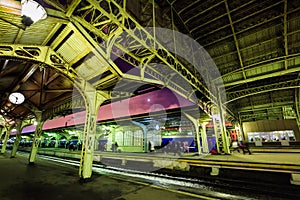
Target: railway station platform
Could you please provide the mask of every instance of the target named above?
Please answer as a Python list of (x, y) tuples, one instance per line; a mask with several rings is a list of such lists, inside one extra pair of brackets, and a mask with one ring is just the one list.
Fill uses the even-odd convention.
[[(253, 152), (251, 155), (247, 154), (239, 153), (235, 151), (230, 155), (214, 155), (208, 154), (202, 155), (198, 155), (194, 153), (184, 153), (179, 156), (172, 153), (161, 153), (157, 152), (153, 153), (124, 153), (94, 151), (94, 161), (105, 165), (112, 166), (130, 168), (146, 171), (152, 171), (165, 169), (172, 173), (174, 171), (180, 174), (186, 174), (190, 173), (191, 176), (216, 177), (230, 177), (238, 179), (250, 178), (254, 181), (270, 181), (271, 183), (300, 185), (300, 153), (293, 153), (285, 152), (275, 153), (263, 152), (265, 153)], [(40, 148), (38, 152), (43, 155), (47, 155), (65, 158), (80, 159), (80, 155), (81, 151), (70, 151), (67, 149)], [(260, 180), (259, 178), (258, 174), (262, 175)]]
[(101, 174), (94, 174), (92, 181), (85, 183), (80, 183), (78, 176), (78, 168), (71, 166), (40, 159), (39, 158), (34, 166), (28, 165), (28, 157), (19, 154), (14, 158), (10, 158), (9, 151), (7, 153), (0, 155), (0, 200), (7, 200), (77, 200), (81, 199), (92, 200), (141, 200), (139, 199), (148, 200), (159, 199), (170, 200), (179, 199), (183, 200), (194, 199), (215, 199), (199, 195), (194, 195), (194, 196), (173, 190), (168, 190), (153, 186), (152, 184), (146, 183), (141, 183)]
[[(217, 163), (222, 162), (233, 163), (232, 165), (239, 163), (247, 163), (253, 167), (261, 165), (278, 166), (279, 171), (281, 166), (283, 170), (288, 169), (298, 171), (300, 172), (300, 149), (295, 149), (292, 151), (271, 151), (271, 152), (267, 149), (260, 149), (257, 151), (253, 151), (251, 148), (252, 155), (240, 153), (236, 151), (233, 152), (229, 155), (214, 155), (208, 154), (198, 155), (194, 152), (187, 153), (183, 153), (180, 155), (175, 155), (175, 157), (173, 153), (161, 153), (157, 152), (149, 153), (128, 153), (122, 152), (120, 153), (112, 152), (94, 151), (94, 160), (98, 160), (104, 158), (117, 158), (134, 159), (143, 161), (143, 159), (156, 160), (154, 159), (163, 160), (168, 159), (193, 160), (197, 160), (209, 163), (215, 162)], [(58, 157), (63, 157), (80, 158), (81, 150), (72, 151), (62, 148), (40, 148), (38, 152), (41, 154), (57, 156)], [(21, 151), (30, 151), (30, 147), (24, 148), (19, 147)]]
[[(212, 161), (245, 162), (250, 162), (254, 164), (256, 163), (267, 164), (282, 164), (300, 166), (300, 150), (286, 151), (271, 151), (271, 152), (266, 149), (259, 149), (259, 152), (254, 152), (250, 155), (237, 152), (233, 152), (229, 155), (214, 155), (208, 154), (198, 155), (194, 152), (188, 153), (184, 153), (179, 156), (172, 153), (124, 153), (126, 152), (119, 153), (98, 151), (94, 151), (95, 156), (96, 155), (118, 157), (125, 157), (127, 156), (139, 158), (140, 157), (147, 157), (154, 158), (152, 157), (165, 158), (185, 159), (202, 160)], [(69, 151), (68, 149), (58, 148), (40, 148), (39, 151), (41, 153), (49, 153), (51, 150), (53, 155), (60, 154), (64, 154), (64, 153), (72, 155), (76, 154), (80, 155), (81, 151), (75, 150), (77, 151)], [(29, 149), (24, 150), (28, 151)]]
[[(90, 182), (83, 183), (79, 181), (78, 171), (78, 167), (56, 163), (42, 159), (38, 157), (34, 166), (28, 165), (28, 154), (20, 151), (15, 158), (11, 158), (9, 149), (5, 154), (0, 155), (0, 195), (2, 200), (19, 199), (31, 200), (40, 199), (50, 200), (57, 199), (95, 199), (130, 200), (141, 199), (145, 200), (162, 199), (166, 200), (171, 199), (224, 199), (222, 198), (212, 198), (211, 196), (190, 194), (179, 190), (161, 188), (156, 186), (151, 183), (145, 183), (128, 179), (122, 179), (118, 176), (114, 177), (108, 175), (94, 173)], [(203, 174), (208, 172), (208, 176), (216, 180), (230, 177), (238, 180), (238, 184), (242, 181), (241, 176), (249, 178), (243, 181), (251, 186), (257, 179), (266, 184), (268, 188), (273, 188), (273, 186), (268, 186), (270, 180), (279, 187), (285, 190), (293, 191), (300, 188), (296, 182), (297, 176), (300, 172), (300, 154), (296, 153), (254, 153), (250, 155), (234, 152), (230, 155), (196, 155), (193, 153), (183, 154), (180, 156), (175, 156), (170, 153), (166, 154), (162, 153), (118, 153), (94, 151), (94, 160), (99, 159), (102, 163), (114, 166), (141, 166), (148, 166), (146, 164), (164, 164), (165, 168), (188, 177), (191, 174), (187, 172), (187, 164), (190, 172), (201, 178)], [(80, 158), (80, 151), (70, 151), (66, 149), (40, 148), (38, 154), (63, 158), (71, 158), (76, 160)], [(297, 200), (300, 194), (297, 194)]]

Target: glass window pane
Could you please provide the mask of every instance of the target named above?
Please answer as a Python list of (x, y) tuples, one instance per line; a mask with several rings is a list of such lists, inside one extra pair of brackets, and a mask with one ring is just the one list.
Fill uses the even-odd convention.
[(142, 130), (136, 130), (134, 133), (134, 146), (143, 146), (143, 134)]
[(115, 138), (115, 140), (119, 146), (123, 146), (123, 133), (121, 132), (117, 132)]
[(133, 132), (131, 131), (125, 131), (124, 136), (124, 146), (133, 146)]

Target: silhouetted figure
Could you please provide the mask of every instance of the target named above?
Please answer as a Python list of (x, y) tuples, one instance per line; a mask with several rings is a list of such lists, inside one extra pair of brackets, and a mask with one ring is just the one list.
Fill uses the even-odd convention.
[(243, 154), (247, 153), (248, 152), (250, 156), (251, 152), (248, 147), (248, 144), (247, 143), (243, 143), (242, 140), (239, 145), (239, 150), (240, 148), (243, 152)]
[(69, 148), (70, 152), (72, 150), (74, 150), (74, 146), (73, 142), (70, 142), (69, 144)]
[(148, 147), (150, 152), (154, 152), (155, 148), (154, 147), (154, 143), (151, 141), (150, 140), (148, 144), (149, 146)]
[(118, 145), (116, 141), (113, 145), (112, 143), (112, 150), (113, 152), (117, 152)]

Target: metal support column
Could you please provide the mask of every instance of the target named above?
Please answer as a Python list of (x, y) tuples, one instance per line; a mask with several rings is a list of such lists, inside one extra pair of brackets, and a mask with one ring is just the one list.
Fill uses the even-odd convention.
[(41, 133), (42, 133), (42, 129), (44, 122), (43, 120), (42, 122), (42, 112), (40, 111), (35, 111), (35, 115), (37, 124), (36, 127), (35, 131), (34, 138), (31, 149), (29, 159), (29, 165), (33, 165), (35, 161), (40, 141)]
[(5, 153), (8, 140), (12, 126), (10, 125), (11, 126), (7, 126), (5, 125), (3, 129), (6, 133), (3, 141), (1, 152), (1, 154), (4, 154)]
[(55, 146), (53, 147), (58, 148), (59, 145), (59, 141), (58, 137), (55, 137)]
[(216, 140), (216, 148), (219, 154), (220, 153), (230, 154), (229, 143), (229, 139), (226, 132), (225, 122), (224, 120), (222, 109), (216, 106), (213, 106), (212, 109), (212, 116), (214, 129)]
[(79, 173), (80, 179), (87, 179), (91, 178), (92, 172), (93, 156), (94, 148), (94, 144), (96, 132), (96, 127), (98, 111), (100, 106), (104, 101), (108, 99), (108, 97), (96, 91), (96, 89), (89, 85), (85, 85), (84, 90), (85, 99), (86, 103), (86, 116), (84, 130), (83, 140), (82, 145), (81, 158), (80, 162)]
[(21, 140), (21, 135), (23, 127), (27, 125), (28, 124), (24, 121), (17, 119), (16, 122), (15, 127), (17, 131), (16, 133), (16, 137), (13, 148), (11, 152), (11, 158), (14, 158), (16, 155), (17, 150), (20, 142)]
[(237, 130), (238, 141), (245, 141), (246, 139), (244, 135), (243, 126), (242, 128), (242, 123), (241, 122), (237, 123), (237, 125), (235, 127), (236, 132)]
[(207, 139), (206, 130), (206, 126), (208, 122), (203, 122), (199, 125), (202, 125), (199, 127), (201, 127), (200, 131), (202, 144), (202, 150), (203, 154), (205, 154), (209, 153), (208, 143)]
[[(200, 138), (200, 134), (202, 139), (202, 135), (200, 129), (199, 125), (200, 127), (199, 119), (197, 119), (190, 115), (186, 113), (184, 113), (185, 115), (194, 125), (196, 133), (196, 138), (198, 150), (198, 155), (201, 155), (203, 151), (202, 148), (203, 150), (203, 139), (202, 141), (202, 145), (201, 147)], [(206, 143), (207, 145), (207, 141), (206, 139)]]
[(245, 134), (243, 127), (243, 123), (241, 119), (241, 117), (239, 114), (239, 120), (240, 130), (242, 138), (239, 138), (239, 141), (245, 141), (246, 139), (247, 138), (248, 138)]
[(199, 130), (199, 121), (195, 119), (196, 120), (192, 120), (194, 124), (196, 132), (196, 136), (198, 153), (199, 157), (202, 153), (202, 147), (200, 141), (200, 134), (201, 134)]
[[(2, 138), (2, 134), (5, 132), (5, 128), (3, 127), (4, 128), (0, 128), (0, 135), (1, 133), (0, 138)], [(1, 124), (0, 123), (0, 125), (1, 125)]]
[[(299, 89), (295, 89), (295, 102), (296, 116), (296, 120), (298, 127), (299, 132), (300, 130), (300, 87)], [(296, 138), (297, 141), (299, 138)]]

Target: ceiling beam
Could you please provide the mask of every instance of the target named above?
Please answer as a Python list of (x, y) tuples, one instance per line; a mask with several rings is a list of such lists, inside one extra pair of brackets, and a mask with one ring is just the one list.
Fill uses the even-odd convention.
[(186, 30), (187, 30), (190, 35), (191, 35), (191, 31), (190, 29), (183, 20), (179, 13), (178, 14), (176, 10), (173, 6), (172, 4), (171, 7), (171, 13), (172, 17), (171, 15), (172, 21), (172, 26), (173, 30), (175, 30), (174, 26), (175, 28), (174, 17), (174, 12), (178, 18), (183, 25)]
[[(289, 61), (289, 59), (291, 63), (295, 63), (295, 59), (299, 57), (300, 57), (300, 53), (295, 53), (297, 54), (289, 54), (289, 56), (288, 57), (282, 56), (265, 60), (251, 64), (243, 67), (246, 72), (247, 70), (260, 69), (262, 66), (269, 65), (270, 63), (274, 64), (278, 64), (282, 63), (286, 60)], [(217, 79), (223, 79), (228, 76), (233, 76), (236, 74), (241, 73), (241, 69), (237, 69), (230, 72), (222, 75), (222, 76), (216, 79), (212, 80), (216, 82), (219, 80)], [(296, 66), (291, 66), (294, 67)]]
[[(207, 21), (204, 23), (203, 23), (191, 30), (191, 32), (193, 32), (198, 29), (201, 29), (203, 27), (207, 26), (207, 25), (212, 23), (217, 20), (218, 20), (223, 17), (227, 15), (227, 13), (223, 13), (225, 14), (222, 14), (212, 19)], [(245, 3), (239, 7), (232, 10), (229, 12), (234, 12), (242, 8), (247, 6), (254, 1), (256, 0), (251, 0), (253, 1), (249, 1)], [(222, 3), (221, 1), (220, 3)]]
[(53, 107), (48, 109), (43, 112), (43, 118), (44, 120), (48, 119), (52, 117), (57, 113), (59, 113), (63, 111), (72, 109), (77, 108), (85, 108), (85, 101), (83, 99), (79, 98), (75, 99), (73, 99), (64, 103)]
[[(277, 19), (283, 16), (284, 15), (279, 15), (275, 17), (270, 19), (254, 25), (242, 30), (238, 32), (236, 32), (237, 35), (247, 31), (251, 29), (267, 23), (267, 22), (271, 22), (272, 20)], [(216, 43), (218, 43), (231, 37), (231, 35), (227, 35), (223, 37), (222, 37), (211, 42), (203, 45), (203, 47), (207, 47), (212, 45)], [(292, 13), (296, 12), (300, 10), (300, 8), (297, 8), (293, 10), (286, 13), (288, 15)], [(195, 39), (197, 40), (201, 38), (202, 37), (198, 37), (198, 38)], [(290, 33), (287, 33), (287, 35), (290, 35)], [(299, 31), (295, 31), (294, 33), (298, 32)], [(224, 28), (225, 28), (225, 26), (221, 27)], [(236, 23), (235, 21), (234, 23)]]
[[(287, 22), (288, 24), (287, 19), (287, 0), (284, 0), (284, 9), (283, 24), (283, 29), (284, 45), (285, 56), (287, 57), (288, 55), (288, 38), (287, 31), (288, 33)], [(285, 58), (285, 68), (287, 71), (288, 65), (287, 60)]]
[(258, 112), (271, 110), (282, 109), (283, 106), (274, 106), (272, 107), (257, 108), (246, 110), (242, 110), (238, 111), (238, 114), (250, 112)]
[[(26, 82), (36, 70), (37, 69), (39, 65), (37, 64), (35, 64), (31, 66), (25, 75), (25, 76), (21, 74), (18, 77), (14, 82), (14, 83), (11, 84), (11, 88), (8, 89), (9, 92), (5, 94), (4, 95), (2, 98), (5, 99), (7, 99), (9, 94), (10, 94), (10, 92), (13, 92), (18, 90), (24, 82)], [(4, 105), (5, 102), (1, 101), (2, 105)], [(15, 65), (18, 66), (20, 65)]]
[(184, 21), (185, 24), (192, 20), (195, 20), (193, 19), (200, 17), (198, 16), (204, 14), (204, 13), (214, 9), (216, 7), (223, 3), (222, 1), (218, 3), (217, 3), (210, 7), (200, 12), (196, 12), (198, 13), (195, 15), (191, 15), (193, 16), (188, 19), (189, 20)]
[[(195, 8), (194, 5), (203, 0), (194, 0), (193, 2), (186, 6), (182, 9), (179, 11), (178, 10), (178, 14), (180, 14), (186, 10), (192, 7)], [(168, 2), (171, 6), (171, 2), (170, 4), (169, 0), (168, 1)], [(172, 4), (173, 5), (175, 2), (172, 3)]]
[(19, 43), (20, 40), (24, 32), (24, 31), (25, 30), (20, 28), (18, 31), (17, 35), (14, 40), (14, 43)]
[[(259, 14), (259, 13), (263, 13), (267, 11), (265, 10), (269, 10), (273, 8), (273, 7), (282, 3), (282, 1), (279, 2), (274, 4), (273, 4), (270, 6), (263, 9), (257, 10), (259, 11), (250, 14), (244, 17), (240, 18), (237, 20), (232, 22), (233, 24), (233, 25), (248, 18), (252, 17)], [(248, 30), (264, 24), (279, 18), (284, 16), (282, 14), (269, 19), (267, 19), (254, 25), (237, 32), (236, 31), (236, 35), (237, 35), (244, 32)], [(229, 24), (225, 24), (225, 25), (216, 29), (212, 30), (212, 31), (207, 33), (203, 35), (201, 35), (194, 40), (198, 41), (200, 39), (205, 38), (212, 34), (229, 26)], [(227, 38), (233, 35), (226, 35), (226, 39)], [(224, 39), (222, 38), (221, 38), (222, 40)]]
[(300, 88), (300, 79), (294, 79), (296, 80), (291, 80), (287, 81), (279, 82), (272, 84), (255, 87), (245, 89), (232, 92), (226, 92), (227, 98), (226, 104), (237, 100), (243, 98), (250, 96), (256, 95), (258, 94), (265, 93), (273, 91), (288, 89)]
[(241, 71), (242, 69), (242, 73), (245, 80), (247, 78), (244, 70), (244, 66), (242, 58), (240, 49), (237, 37), (236, 36), (235, 30), (233, 24), (229, 8), (227, 1), (228, 0), (224, 0), (225, 5), (228, 17), (230, 24), (231, 29), (234, 40), (235, 45), (237, 52), (239, 60)]
[(72, 0), (70, 5), (67, 6), (67, 9), (66, 16), (69, 17), (72, 15), (76, 8), (79, 4), (81, 1), (82, 0)]
[(65, 6), (61, 4), (58, 0), (44, 0), (44, 2), (63, 12), (64, 12), (65, 14), (66, 10)]
[(48, 106), (53, 106), (59, 104), (60, 104), (60, 102), (70, 101), (68, 100), (72, 99), (72, 95), (66, 95), (66, 93), (64, 93), (57, 96), (58, 97), (53, 98), (46, 102), (42, 102), (44, 103), (40, 106), (44, 107), (46, 104), (48, 108)]
[(25, 62), (26, 61), (17, 64), (13, 66), (8, 69), (6, 69), (7, 63), (8, 65), (9, 60), (6, 60), (4, 64), (2, 69), (0, 71), (0, 78), (4, 77), (10, 74), (11, 73), (12, 73), (17, 69), (23, 66)]
[(224, 87), (232, 86), (236, 85), (243, 84), (251, 82), (258, 81), (263, 79), (275, 77), (280, 76), (291, 73), (298, 72), (300, 71), (300, 67), (294, 67), (296, 68), (291, 68), (286, 70), (282, 70), (275, 72), (263, 75), (256, 76), (251, 78), (247, 78), (246, 80), (240, 80), (232, 82), (224, 83)]

